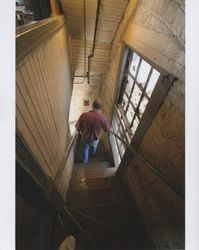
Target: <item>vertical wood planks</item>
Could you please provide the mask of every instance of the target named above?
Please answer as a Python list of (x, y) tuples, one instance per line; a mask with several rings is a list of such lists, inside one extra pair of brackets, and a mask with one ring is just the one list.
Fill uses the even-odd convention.
[[(42, 41), (36, 48), (26, 55), (24, 51), (25, 57), (17, 61), (16, 70), (16, 109), (17, 129), (22, 135), (33, 153), (47, 175), (54, 179), (64, 157), (64, 152), (67, 147), (66, 142), (70, 136), (68, 133), (68, 120), (71, 94), (72, 92), (72, 82), (70, 57), (67, 26), (63, 24), (58, 30)], [(71, 174), (73, 161), (71, 157), (72, 152), (66, 164), (66, 168), (58, 186), (60, 193), (65, 196), (68, 185), (68, 178)], [(19, 38), (23, 41), (23, 36)]]

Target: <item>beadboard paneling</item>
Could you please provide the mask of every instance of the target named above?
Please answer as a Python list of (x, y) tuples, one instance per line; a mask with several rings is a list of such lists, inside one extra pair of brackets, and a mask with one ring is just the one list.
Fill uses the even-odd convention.
[[(72, 90), (71, 61), (70, 57), (69, 36), (66, 24), (63, 23), (63, 17), (53, 18), (51, 24), (48, 19), (47, 27), (42, 23), (42, 29), (45, 34), (42, 41), (35, 47), (30, 50), (26, 48), (26, 44), (31, 44), (31, 41), (34, 42), (33, 34), (41, 34), (41, 24), (33, 29), (17, 35), (17, 50), (16, 81), (16, 109), (17, 129), (23, 137), (34, 155), (47, 175), (54, 179), (63, 160), (65, 151), (67, 147), (66, 142), (70, 136), (68, 126), (68, 121), (70, 101)], [(70, 178), (62, 178), (58, 184), (60, 192), (64, 195)], [(72, 170), (72, 161), (66, 165), (68, 169), (63, 171), (69, 175)], [(24, 44), (24, 52), (22, 52), (22, 47), (19, 43)], [(50, 26), (53, 29), (50, 31)]]

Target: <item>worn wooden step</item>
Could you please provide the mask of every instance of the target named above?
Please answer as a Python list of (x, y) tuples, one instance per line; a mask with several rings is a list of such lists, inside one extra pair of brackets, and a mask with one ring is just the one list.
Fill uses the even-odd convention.
[[(99, 162), (103, 162), (105, 161), (114, 162), (110, 159), (111, 158), (105, 155), (97, 155), (95, 156), (89, 156), (88, 163)], [(82, 158), (81, 156), (75, 156), (75, 163), (83, 163)]]
[(83, 207), (70, 207), (71, 211), (75, 214), (79, 215), (88, 219), (88, 221), (90, 217), (92, 222), (92, 218), (96, 219), (96, 220), (105, 225), (107, 225), (111, 228), (117, 229), (118, 232), (122, 232), (124, 230), (128, 227), (129, 228), (130, 227), (130, 223), (129, 218), (132, 218), (132, 222), (134, 220), (133, 217), (133, 212), (128, 201), (122, 201), (124, 202), (107, 203), (102, 206), (95, 205)]
[(79, 205), (97, 204), (109, 202), (118, 201), (125, 201), (126, 199), (126, 197), (124, 191), (120, 186), (115, 186), (117, 187), (111, 187), (88, 189), (77, 189), (71, 190), (69, 189), (67, 196), (67, 204), (76, 206)]
[(119, 178), (115, 176), (114, 177), (110, 176), (112, 177), (98, 178), (92, 178), (88, 179), (82, 178), (83, 179), (77, 178), (72, 178), (70, 184), (70, 189), (73, 188), (90, 188), (99, 187), (97, 188), (104, 187), (108, 187), (116, 185), (121, 185), (120, 180)]
[(74, 166), (74, 171), (80, 169), (86, 169), (84, 168), (89, 169), (104, 168), (113, 168), (114, 166), (111, 162), (107, 161), (99, 161), (95, 162), (81, 163), (75, 163)]
[(93, 205), (89, 207), (78, 207), (80, 208), (68, 207), (71, 212), (82, 226), (86, 233), (93, 242), (97, 243), (98, 249), (110, 250), (112, 249), (117, 250), (146, 249), (150, 249), (150, 241), (146, 235), (146, 231), (140, 219), (136, 209), (131, 202), (122, 202), (121, 203), (107, 204), (104, 206)]
[(73, 171), (72, 176), (72, 178), (78, 178), (83, 179), (89, 178), (87, 179), (100, 178), (115, 176), (116, 168), (107, 168), (101, 167), (99, 168), (83, 168), (76, 170), (78, 171)]

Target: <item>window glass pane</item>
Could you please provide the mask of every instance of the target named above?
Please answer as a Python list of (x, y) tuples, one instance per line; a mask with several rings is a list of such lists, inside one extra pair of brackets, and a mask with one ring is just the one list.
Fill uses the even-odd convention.
[(142, 60), (139, 70), (137, 78), (138, 83), (139, 83), (144, 87), (149, 73), (151, 68), (151, 67), (146, 61)]
[(143, 114), (148, 103), (148, 99), (145, 97), (144, 96), (140, 104), (139, 109), (140, 116), (141, 118)]
[(125, 152), (125, 148), (123, 144), (122, 144), (120, 148), (121, 157), (122, 156), (123, 156)]
[(121, 142), (117, 137), (117, 142), (119, 149), (121, 145)]
[(114, 115), (112, 125), (114, 133), (115, 131), (116, 133), (116, 128), (117, 128), (115, 116)]
[[(122, 99), (123, 100), (119, 99), (118, 108), (122, 108), (115, 114), (114, 121), (115, 119), (114, 128), (117, 134), (126, 142), (130, 143), (136, 131), (140, 121), (145, 111), (151, 96), (151, 95), (160, 76), (160, 72), (154, 69), (152, 65), (143, 59), (139, 55), (127, 48), (128, 55), (124, 59), (126, 60), (123, 65), (126, 65), (124, 70), (125, 74), (127, 73), (129, 75), (125, 75), (125, 81), (127, 82), (122, 82), (121, 92), (119, 96), (120, 98), (122, 95)], [(126, 144), (117, 139), (117, 150), (122, 158), (126, 148)], [(146, 87), (147, 78), (149, 80)], [(138, 105), (140, 101), (139, 110), (138, 109)], [(150, 73), (150, 78), (148, 77)]]
[(133, 56), (131, 64), (129, 70), (131, 74), (135, 77), (136, 73), (140, 58), (135, 52), (133, 55)]
[(132, 106), (130, 104), (129, 106), (126, 114), (127, 116), (127, 118), (129, 122), (130, 124), (132, 120), (135, 112), (134, 111)]
[(129, 95), (130, 97), (130, 94), (133, 84), (134, 81), (130, 75), (128, 75), (128, 79), (127, 77), (128, 81), (126, 87), (126, 91)]
[(132, 95), (131, 99), (133, 103), (135, 108), (137, 107), (140, 97), (142, 93), (138, 86), (135, 84), (135, 85)]
[(132, 128), (133, 134), (134, 134), (138, 126), (139, 122), (138, 117), (137, 119), (137, 115), (134, 120)]
[(126, 94), (124, 94), (122, 102), (122, 106), (124, 110), (125, 112), (127, 107), (128, 102), (128, 98), (127, 98)]
[(122, 136), (123, 132), (122, 125), (120, 124), (119, 128), (119, 132), (120, 138)]
[(115, 138), (114, 136), (114, 141), (116, 153), (115, 155), (117, 159), (117, 162), (120, 163), (121, 161), (121, 160), (118, 148), (117, 143)]
[(146, 89), (146, 92), (149, 97), (150, 97), (157, 82), (160, 75), (160, 73), (156, 70), (154, 68), (152, 74), (148, 83), (148, 85)]

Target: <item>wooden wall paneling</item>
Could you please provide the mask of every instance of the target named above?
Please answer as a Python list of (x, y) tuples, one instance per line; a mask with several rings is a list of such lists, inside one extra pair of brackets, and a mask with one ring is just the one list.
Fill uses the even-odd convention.
[[(67, 142), (70, 135), (68, 122), (70, 102), (72, 90), (72, 79), (69, 52), (68, 31), (63, 19), (58, 17), (48, 21), (39, 23), (30, 30), (23, 30), (17, 33), (17, 67), (16, 71), (17, 85), (16, 89), (17, 99), (17, 128), (26, 142), (31, 151), (40, 164), (46, 174), (54, 179), (60, 168), (64, 160), (64, 156), (68, 146)], [(64, 198), (68, 187), (73, 163), (71, 159), (66, 164), (60, 182), (56, 185), (59, 186), (59, 192)], [(40, 41), (35, 41), (34, 33), (37, 38), (39, 33), (44, 39), (37, 39)], [(38, 46), (28, 47), (34, 40)], [(52, 32), (50, 28), (52, 24)]]
[[(70, 105), (71, 98), (72, 94), (73, 85), (68, 85), (67, 83), (70, 81), (73, 81), (73, 75), (72, 62), (71, 57), (68, 57), (66, 63), (65, 61), (64, 70), (65, 68), (64, 72), (65, 72), (64, 78), (66, 78), (66, 75), (71, 77), (68, 77), (66, 82), (64, 82), (64, 86), (63, 86), (66, 90), (65, 100), (63, 100), (65, 103), (64, 108), (65, 106), (65, 111), (67, 115), (67, 117), (69, 117)], [(69, 55), (71, 55), (71, 48), (70, 37), (69, 35), (67, 26), (65, 26), (64, 33), (63, 47), (63, 51), (62, 56), (67, 53)], [(69, 127), (69, 123), (67, 123), (67, 127), (66, 128), (68, 132), (69, 134), (70, 132)], [(66, 120), (64, 116), (63, 117), (63, 123), (66, 123)], [(64, 46), (65, 43), (67, 43), (67, 46)], [(66, 87), (66, 83), (67, 85)]]
[(51, 134), (52, 132), (52, 137), (54, 145), (56, 145), (57, 151), (59, 148), (59, 155), (62, 156), (63, 154), (63, 148), (60, 141), (57, 129), (56, 122), (55, 114), (53, 110), (54, 100), (55, 97), (54, 97), (56, 93), (53, 93), (52, 88), (51, 78), (49, 76), (48, 72), (46, 72), (48, 68), (48, 66), (47, 65), (43, 63), (43, 58), (42, 53), (43, 55), (43, 50), (41, 50), (40, 53), (35, 54), (35, 58), (36, 58), (40, 67), (41, 70), (42, 68), (42, 73), (44, 80), (43, 78), (44, 84), (44, 90), (46, 94), (46, 96), (48, 100), (49, 113), (49, 117), (51, 121), (52, 126), (51, 130), (52, 128)]
[(33, 23), (27, 26), (17, 28), (16, 35), (17, 33), (16, 46), (16, 60), (17, 64), (24, 58), (37, 48), (39, 44), (40, 44), (44, 41), (51, 36), (65, 24), (65, 18), (63, 15), (59, 15), (61, 16), (54, 17), (39, 21), (35, 24), (36, 23)]
[[(46, 145), (39, 130), (38, 131), (38, 126), (36, 125), (35, 120), (36, 120), (31, 113), (30, 109), (22, 98), (24, 97), (20, 96), (21, 100), (17, 103), (19, 103), (21, 113), (29, 129), (32, 133), (34, 137), (37, 142), (37, 146), (39, 147), (42, 154), (44, 158), (46, 163), (45, 166), (46, 166), (51, 169), (51, 172), (53, 173), (52, 177), (54, 174), (54, 172), (52, 168), (52, 162), (49, 150), (47, 153), (46, 149), (48, 148), (48, 145)], [(29, 141), (30, 147), (32, 142), (30, 142)], [(17, 93), (19, 93), (18, 89), (17, 88)], [(19, 131), (22, 132), (24, 132), (23, 131)], [(20, 128), (18, 129), (20, 130)], [(20, 94), (21, 96), (21, 93)]]
[(47, 50), (48, 56), (48, 60), (47, 64), (49, 65), (49, 69), (52, 73), (52, 80), (53, 78), (52, 85), (52, 90), (54, 94), (53, 103), (52, 108), (53, 106), (53, 112), (55, 117), (55, 121), (57, 130), (58, 137), (61, 144), (61, 147), (64, 147), (64, 141), (60, 130), (59, 115), (59, 108), (58, 106), (60, 97), (58, 93), (58, 89), (57, 82), (59, 78), (59, 73), (58, 75), (59, 69), (58, 64), (60, 67), (60, 64), (58, 62), (58, 58), (57, 53), (54, 53), (54, 50), (50, 49), (53, 48), (55, 46), (54, 41), (54, 39), (50, 39), (47, 45), (46, 52)]
[[(59, 127), (61, 135), (61, 137), (64, 143), (66, 138), (64, 138), (64, 134), (65, 136), (67, 132), (67, 126), (66, 115), (67, 110), (66, 109), (67, 102), (66, 98), (67, 92), (67, 87), (66, 82), (67, 84), (67, 78), (66, 74), (67, 70), (66, 65), (67, 59), (66, 61), (65, 55), (70, 53), (66, 53), (66, 46), (69, 46), (66, 43), (65, 35), (66, 35), (65, 31), (65, 27), (59, 31), (55, 42), (56, 42), (58, 49), (57, 58), (57, 62), (58, 62), (56, 66), (57, 66), (56, 70), (57, 74), (57, 79), (60, 79), (60, 84), (57, 89), (58, 96), (61, 97), (58, 101), (59, 105), (60, 108), (61, 106), (61, 113), (58, 118), (59, 118)], [(65, 49), (63, 48), (64, 46), (65, 48)], [(70, 70), (69, 73), (70, 75)]]
[(64, 149), (63, 145), (59, 131), (57, 121), (56, 119), (58, 110), (57, 107), (57, 98), (55, 86), (54, 86), (56, 81), (54, 77), (53, 71), (53, 67), (51, 64), (51, 56), (49, 55), (48, 48), (49, 44), (48, 44), (44, 47), (42, 47), (42, 53), (39, 54), (38, 57), (45, 73), (47, 78), (48, 84), (48, 90), (47, 90), (50, 97), (51, 107), (51, 112), (54, 126), (56, 139), (58, 144), (59, 144), (60, 150), (60, 151), (63, 155), (63, 149)]
[(40, 109), (43, 110), (44, 115), (44, 119), (46, 130), (50, 130), (52, 132), (49, 134), (49, 138), (50, 142), (49, 143), (50, 149), (52, 153), (57, 161), (56, 162), (55, 169), (58, 168), (59, 165), (61, 161), (62, 156), (59, 153), (60, 150), (58, 146), (55, 147), (57, 139), (58, 138), (53, 137), (53, 133), (54, 129), (51, 129), (52, 123), (52, 116), (50, 110), (50, 106), (51, 106), (47, 91), (46, 86), (46, 82), (43, 75), (44, 68), (41, 69), (40, 63), (37, 57), (38, 52), (35, 52), (32, 58), (31, 59), (32, 63), (32, 67), (35, 71), (35, 73), (38, 73), (39, 80), (37, 88), (40, 101)]
[(57, 156), (59, 160), (58, 165), (59, 165), (62, 158), (62, 150), (60, 144), (58, 144), (58, 139), (55, 133), (56, 130), (54, 126), (54, 115), (52, 111), (52, 106), (51, 102), (52, 98), (50, 97), (49, 92), (50, 87), (49, 80), (46, 76), (45, 74), (46, 66), (44, 65), (42, 65), (40, 57), (41, 51), (37, 51), (39, 52), (35, 52), (31, 61), (33, 60), (33, 64), (38, 68), (37, 71), (39, 71), (39, 75), (41, 76), (40, 83), (40, 85), (39, 83), (42, 92), (41, 94), (41, 98), (45, 99), (43, 103), (41, 103), (41, 109), (44, 109), (44, 114), (46, 114), (45, 118), (47, 118), (45, 120), (47, 124), (46, 125), (47, 130), (49, 130), (49, 136), (51, 140), (51, 144), (54, 152)]
[(18, 106), (16, 107), (17, 125), (17, 126), (21, 131), (23, 134), (24, 138), (26, 138), (26, 141), (30, 143), (28, 144), (31, 144), (32, 152), (34, 152), (34, 154), (41, 166), (47, 166), (43, 168), (45, 172), (48, 176), (52, 176), (53, 174), (51, 170), (52, 169), (49, 169), (46, 163), (46, 161), (40, 148), (38, 142), (35, 138), (35, 137), (29, 127), (23, 116), (23, 115), (20, 110)]
[[(24, 59), (24, 64), (20, 64), (20, 66), (19, 71), (24, 79), (24, 81), (20, 81), (19, 86), (19, 87), (22, 92), (23, 97), (28, 107), (30, 113), (32, 117), (34, 123), (37, 129), (37, 133), (38, 133), (41, 139), (41, 141), (44, 147), (44, 151), (45, 151), (47, 157), (49, 157), (51, 163), (51, 167), (52, 167), (57, 164), (56, 159), (56, 155), (54, 155), (50, 147), (49, 142), (48, 136), (46, 134), (46, 129), (44, 126), (44, 119), (43, 119), (41, 111), (43, 109), (38, 109), (38, 105), (40, 101), (37, 99), (39, 95), (38, 89), (40, 84), (37, 85), (39, 78), (36, 78), (33, 82), (34, 77), (34, 73), (33, 71), (34, 67), (33, 66), (31, 70), (26, 68), (28, 68), (28, 58)], [(35, 90), (35, 85), (37, 88), (37, 90)], [(20, 87), (21, 84), (21, 89)]]
[[(65, 45), (67, 41), (66, 42), (65, 35), (65, 29), (64, 29), (59, 31), (60, 35), (57, 39), (57, 44), (59, 44), (59, 51), (56, 65), (55, 76), (56, 79), (60, 79), (61, 84), (59, 85), (57, 89), (56, 85), (55, 86), (57, 93), (58, 91), (57, 96), (59, 97), (63, 97), (58, 99), (59, 106), (63, 107), (62, 108), (63, 115), (59, 115), (59, 120), (60, 128), (61, 132), (64, 128), (64, 135), (67, 131), (67, 129), (68, 125), (66, 119), (66, 117), (69, 111), (68, 106), (69, 108), (70, 94), (71, 90), (66, 88), (71, 86), (66, 85), (68, 78), (67, 74), (66, 73), (70, 74), (72, 72), (67, 68), (69, 68), (67, 64), (67, 60), (64, 60), (64, 54), (68, 53), (70, 52), (65, 49), (67, 49)], [(67, 91), (63, 92), (63, 90), (64, 89)], [(53, 57), (54, 59), (54, 54)], [(55, 83), (56, 84), (56, 80)]]
[[(36, 81), (33, 88), (35, 88), (35, 95), (38, 101), (39, 110), (41, 111), (43, 115), (43, 119), (44, 125), (46, 129), (48, 132), (49, 140), (52, 138), (52, 133), (49, 133), (49, 129), (52, 122), (50, 119), (49, 112), (50, 114), (49, 107), (50, 103), (46, 95), (46, 90), (43, 85), (45, 81), (43, 77), (43, 69), (41, 70), (39, 63), (39, 61), (35, 57), (37, 53), (36, 51), (33, 55), (29, 57), (29, 61), (27, 64), (28, 69), (33, 72), (35, 77), (35, 81)], [(52, 148), (54, 143), (50, 142), (49, 142), (49, 146), (50, 144)]]
[[(25, 127), (27, 127), (31, 134), (38, 148), (43, 159), (43, 163), (42, 165), (45, 171), (46, 172), (51, 173), (50, 175), (51, 177), (54, 176), (54, 173), (51, 167), (50, 166), (49, 159), (46, 155), (43, 149), (44, 149), (45, 146), (42, 141), (40, 135), (36, 126), (33, 118), (30, 111), (29, 110), (27, 105), (24, 100), (23, 96), (20, 90), (17, 85), (16, 89), (17, 107), (18, 111), (17, 116), (20, 112), (20, 114), (22, 118), (20, 122), (20, 118), (17, 123), (18, 127), (18, 130), (24, 135), (26, 135), (22, 132), (24, 132)], [(32, 140), (27, 141), (27, 142), (30, 146), (31, 149), (32, 144)], [(24, 121), (22, 122), (21, 122), (22, 120)], [(41, 158), (38, 159), (41, 160)], [(22, 126), (25, 125), (24, 127)]]

